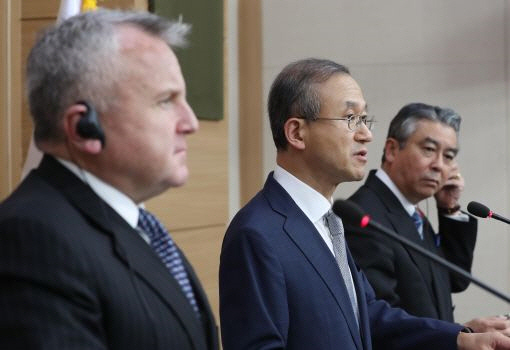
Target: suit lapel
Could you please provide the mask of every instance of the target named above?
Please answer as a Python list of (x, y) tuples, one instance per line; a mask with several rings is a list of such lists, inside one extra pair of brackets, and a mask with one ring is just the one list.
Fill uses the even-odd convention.
[(361, 340), (363, 344), (362, 349), (371, 349), (371, 345), (370, 328), (369, 321), (367, 304), (365, 292), (364, 285), (360, 277), (360, 274), (352, 256), (348, 248), (347, 249), (348, 261), (351, 271), (353, 279), (354, 285), (355, 285), (359, 311), (359, 328), (360, 332)]
[(45, 155), (40, 167), (36, 170), (38, 174), (66, 196), (69, 200), (99, 231), (112, 237), (114, 248), (118, 258), (125, 264), (127, 269), (133, 272), (141, 279), (145, 281), (155, 293), (165, 302), (182, 324), (195, 348), (200, 349), (208, 348), (203, 342), (202, 327), (199, 321), (177, 282), (169, 273), (165, 266), (152, 249), (131, 226), (91, 190), (89, 186), (84, 183), (52, 157)]
[(333, 255), (323, 240), (313, 224), (299, 208), (288, 194), (274, 179), (271, 172), (263, 189), (264, 194), (274, 210), (286, 217), (283, 229), (320, 276), (322, 280), (332, 294), (345, 318), (351, 333), (351, 335), (358, 349), (362, 349), (358, 326), (353, 314), (348, 293), (344, 282), (335, 259)]
[(218, 335), (218, 331), (215, 320), (214, 315), (210, 306), (208, 299), (192, 266), (188, 261), (184, 254), (179, 249), (189, 277), (191, 283), (195, 293), (195, 297), (202, 313), (202, 318), (208, 340), (208, 344), (207, 348), (217, 349), (219, 342)]
[[(203, 340), (203, 329), (200, 322), (178, 283), (173, 277), (160, 259), (149, 245), (141, 238), (137, 232), (130, 227), (126, 229), (117, 228), (113, 233), (116, 242), (117, 250), (124, 253), (124, 259), (127, 263), (129, 268), (133, 270), (140, 279), (144, 280), (147, 284), (167, 305), (171, 309), (173, 313), (180, 321), (184, 329), (188, 334), (189, 339), (196, 349), (206, 349), (207, 347)], [(190, 281), (195, 288), (197, 285), (197, 280), (190, 275)], [(194, 291), (198, 291), (197, 287)]]
[[(387, 218), (391, 224), (389, 228), (398, 234), (425, 248), (424, 243), (421, 239), (412, 219), (395, 195), (391, 191), (380, 179), (375, 176), (375, 172), (373, 170), (366, 181), (366, 185), (371, 188), (380, 199), (387, 210)], [(404, 247), (419, 270), (428, 287), (428, 291), (432, 298), (434, 298), (434, 293), (431, 286), (432, 279), (429, 260), (414, 250)], [(424, 235), (427, 235), (426, 228), (425, 219), (424, 222)]]
[[(431, 278), (431, 283), (432, 295), (439, 319), (453, 322), (452, 316), (452, 303), (449, 289), (445, 289), (444, 286), (450, 286), (449, 272), (441, 266), (437, 265), (433, 262), (429, 262)], [(424, 230), (425, 244), (428, 250), (440, 256), (444, 257), (440, 250), (437, 247), (435, 241), (435, 233), (428, 220), (424, 220)]]

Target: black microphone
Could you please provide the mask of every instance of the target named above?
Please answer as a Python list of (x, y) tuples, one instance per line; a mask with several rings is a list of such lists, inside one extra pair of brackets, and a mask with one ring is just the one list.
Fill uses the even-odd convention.
[(481, 218), (491, 218), (510, 224), (510, 220), (493, 212), (488, 207), (478, 202), (472, 201), (468, 204), (467, 209), (471, 214)]
[(399, 242), (405, 246), (412, 249), (431, 260), (448, 269), (469, 280), (483, 289), (510, 304), (510, 296), (507, 295), (489, 286), (473, 276), (468, 272), (454, 264), (437, 255), (432, 253), (406, 238), (401, 236), (378, 223), (371, 220), (369, 215), (365, 214), (363, 210), (357, 205), (351, 201), (347, 200), (336, 200), (332, 207), (333, 212), (344, 221), (354, 226), (358, 226), (364, 228), (368, 226), (373, 228), (391, 238)]

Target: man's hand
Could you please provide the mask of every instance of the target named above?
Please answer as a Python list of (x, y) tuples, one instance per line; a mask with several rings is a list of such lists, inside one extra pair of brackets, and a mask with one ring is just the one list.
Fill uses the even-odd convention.
[(510, 350), (510, 338), (505, 336), (499, 332), (479, 333), (466, 333), (460, 332), (457, 338), (457, 345), (459, 350)]
[[(464, 180), (459, 171), (458, 165), (454, 165), (451, 170), (449, 177), (443, 186), (435, 195), (436, 203), (438, 208), (447, 209), (451, 209), (457, 207), (460, 196), (464, 188)], [(454, 215), (454, 212), (449, 213)]]
[(468, 322), (464, 323), (464, 326), (471, 328), (475, 333), (480, 333), (496, 331), (501, 333), (509, 337), (510, 337), (510, 320), (503, 316), (492, 316), (494, 317), (476, 318)]

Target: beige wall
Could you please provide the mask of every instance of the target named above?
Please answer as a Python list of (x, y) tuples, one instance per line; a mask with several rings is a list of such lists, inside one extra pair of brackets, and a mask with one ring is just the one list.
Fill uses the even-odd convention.
[(20, 99), (21, 93), (21, 86), (19, 76), (21, 71), (20, 56), (20, 26), (21, 8), (20, 3), (16, 0), (0, 0), (0, 170), (0, 199), (8, 194), (17, 183), (19, 177), (21, 166), (21, 148), (19, 144), (21, 134), (19, 117), (21, 105)]
[[(190, 260), (199, 276), (212, 304), (214, 311), (218, 312), (218, 270), (220, 246), (228, 217), (229, 203), (228, 198), (228, 115), (220, 122), (200, 121), (200, 131), (189, 138), (189, 154), (190, 178), (184, 187), (170, 190), (146, 203), (147, 207), (163, 220), (171, 231), (174, 238)], [(31, 138), (32, 126), (28, 110), (21, 93), (21, 83), (24, 79), (22, 71), (25, 60), (39, 30), (54, 22), (61, 0), (0, 0), (0, 92), (0, 199), (4, 198), (18, 184), (24, 158)], [(103, 0), (98, 2), (101, 7), (112, 8), (147, 8), (147, 0)]]
[[(263, 68), (264, 104), (271, 81), (285, 64), (297, 59), (313, 56), (328, 58), (347, 65), (364, 90), (370, 113), (375, 115), (378, 121), (373, 143), (369, 147), (370, 169), (379, 165), (383, 143), (389, 122), (401, 106), (410, 102), (422, 102), (452, 107), (465, 118), (461, 129), (459, 162), (467, 183), (461, 204), (474, 200), (486, 203), (502, 214), (510, 213), (510, 157), (509, 50), (510, 28), (508, 24), (510, 5), (508, 0), (493, 1), (469, 0), (368, 0), (364, 1), (350, 0), (263, 0), (262, 5)], [(507, 293), (510, 291), (510, 230), (503, 223), (481, 221), (475, 254), (474, 275)], [(457, 320), (462, 321), (476, 316), (508, 312), (508, 306), (476, 286), (471, 286), (467, 291), (454, 297)], [(274, 148), (264, 113), (264, 171), (270, 171), (274, 165)], [(360, 184), (343, 184), (337, 193), (338, 197), (348, 197)], [(432, 200), (421, 205), (434, 216), (435, 204)]]

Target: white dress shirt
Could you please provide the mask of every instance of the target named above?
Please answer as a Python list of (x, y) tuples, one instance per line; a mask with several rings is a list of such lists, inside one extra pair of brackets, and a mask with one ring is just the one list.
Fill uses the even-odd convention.
[[(327, 199), (321, 194), (311, 187), (297, 178), (281, 167), (277, 165), (273, 174), (274, 179), (281, 185), (307, 217), (313, 224), (326, 244), (334, 257), (333, 245), (330, 232), (325, 219), (325, 216), (331, 208), (332, 204), (332, 199)], [(352, 280), (351, 281), (353, 290), (356, 290)], [(348, 266), (351, 277), (352, 273)], [(310, 234), (314, 234), (314, 232), (310, 232)]]
[(416, 209), (416, 206), (406, 199), (405, 197), (397, 187), (388, 175), (383, 169), (378, 169), (375, 174), (391, 191), (395, 195), (409, 215), (411, 217)]
[[(60, 163), (72, 172), (85, 183), (102, 199), (112, 208), (132, 227), (136, 229), (138, 224), (139, 210), (139, 206), (126, 195), (89, 172), (79, 167), (75, 164), (69, 161), (60, 158), (56, 158)], [(144, 240), (148, 243), (150, 242), (149, 238), (144, 233), (138, 230)]]

